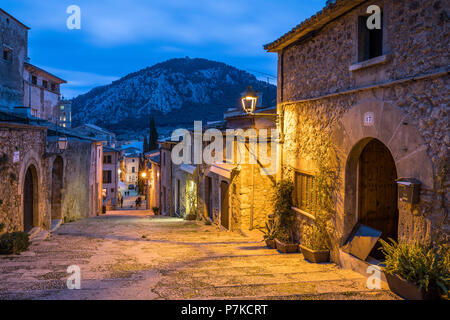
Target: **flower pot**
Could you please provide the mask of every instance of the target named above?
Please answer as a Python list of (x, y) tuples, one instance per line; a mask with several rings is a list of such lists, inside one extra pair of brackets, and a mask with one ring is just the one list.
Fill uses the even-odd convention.
[(416, 285), (404, 279), (399, 276), (385, 273), (385, 276), (388, 283), (389, 289), (396, 294), (408, 300), (438, 300), (440, 297), (437, 289), (429, 289), (426, 293), (424, 290), (420, 290)]
[(275, 240), (271, 239), (266, 239), (265, 242), (267, 247), (271, 249), (276, 249), (276, 245)]
[(305, 259), (311, 262), (316, 263), (322, 263), (329, 262), (330, 256), (330, 251), (328, 250), (313, 250), (308, 248), (301, 245), (299, 245), (299, 247)]
[(284, 253), (294, 253), (298, 252), (298, 245), (296, 244), (289, 244), (279, 241), (281, 240), (275, 239), (276, 247), (279, 252)]

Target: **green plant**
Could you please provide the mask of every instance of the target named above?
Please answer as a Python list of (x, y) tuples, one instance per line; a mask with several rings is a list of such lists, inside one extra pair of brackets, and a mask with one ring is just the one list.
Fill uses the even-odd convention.
[(275, 238), (286, 243), (295, 243), (295, 234), (294, 230), (295, 222), (295, 213), (292, 209), (293, 204), (292, 195), (294, 188), (293, 183), (288, 180), (281, 180), (276, 186), (274, 195), (273, 199), (274, 203), (274, 226), (275, 230), (273, 231)]
[(329, 238), (327, 232), (322, 228), (320, 228), (316, 223), (311, 225), (307, 225), (303, 227), (301, 244), (306, 247), (312, 250), (329, 250)]
[(27, 250), (30, 244), (28, 234), (23, 232), (13, 232), (11, 233), (7, 233), (0, 236), (0, 254), (17, 254)]
[(416, 285), (421, 290), (427, 292), (430, 290), (438, 290), (438, 288), (443, 292), (448, 295), (448, 290), (450, 287), (450, 246), (447, 244), (438, 245), (434, 246), (430, 245), (426, 246), (422, 245), (418, 242), (412, 244), (404, 243), (399, 244), (393, 240), (389, 239), (390, 243), (383, 240), (379, 240), (382, 246), (380, 249), (385, 255), (385, 272), (389, 274), (394, 274)]
[(152, 210), (154, 214), (154, 215), (158, 215), (160, 211), (159, 207), (153, 207)]
[(264, 240), (274, 240), (276, 236), (276, 229), (274, 224), (273, 221), (269, 221), (271, 222), (266, 222), (265, 227), (266, 228), (262, 230), (264, 234)]

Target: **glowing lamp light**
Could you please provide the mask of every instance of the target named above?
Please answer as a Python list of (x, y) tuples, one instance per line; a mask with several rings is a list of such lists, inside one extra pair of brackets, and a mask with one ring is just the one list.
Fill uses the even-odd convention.
[(59, 137), (58, 140), (58, 145), (59, 149), (63, 151), (67, 149), (68, 144), (68, 140), (67, 137)]
[(146, 178), (147, 174), (146, 172), (142, 172), (141, 175), (142, 178)]
[(258, 97), (257, 92), (254, 91), (250, 85), (247, 90), (243, 95), (241, 99), (242, 105), (243, 110), (248, 114), (252, 114), (255, 110), (257, 105)]

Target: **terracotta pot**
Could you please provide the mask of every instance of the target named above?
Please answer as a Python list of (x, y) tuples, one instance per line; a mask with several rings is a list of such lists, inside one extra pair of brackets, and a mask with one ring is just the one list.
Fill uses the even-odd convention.
[(330, 251), (328, 250), (313, 250), (308, 248), (301, 245), (299, 245), (299, 247), (305, 259), (311, 262), (316, 263), (322, 263), (329, 262), (330, 256)]
[(265, 242), (267, 247), (271, 249), (276, 249), (276, 245), (275, 240), (271, 239), (266, 239)]
[(420, 290), (416, 285), (404, 279), (397, 275), (385, 274), (388, 285), (390, 290), (396, 294), (408, 300), (439, 300), (440, 298), (439, 294), (437, 289), (429, 289), (426, 293), (424, 290)]
[(277, 250), (282, 253), (294, 253), (298, 252), (298, 244), (290, 244), (284, 243), (277, 239), (275, 239), (276, 245)]

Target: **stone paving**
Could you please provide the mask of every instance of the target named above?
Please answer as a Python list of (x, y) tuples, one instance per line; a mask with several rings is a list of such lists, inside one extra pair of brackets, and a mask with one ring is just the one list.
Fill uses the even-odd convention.
[[(32, 244), (29, 251), (15, 256), (0, 256), (0, 299), (295, 299), (399, 299), (386, 288), (373, 291), (366, 288), (366, 278), (352, 271), (340, 269), (334, 264), (314, 264), (306, 262), (300, 254), (283, 255), (274, 250), (267, 249), (261, 240), (263, 235), (258, 231), (247, 235), (220, 231), (214, 226), (207, 226), (200, 222), (194, 222), (171, 218), (148, 216), (146, 212), (123, 212), (79, 221), (63, 225), (45, 241)], [(78, 265), (81, 269), (81, 290), (68, 290), (66, 284), (69, 265)]]

